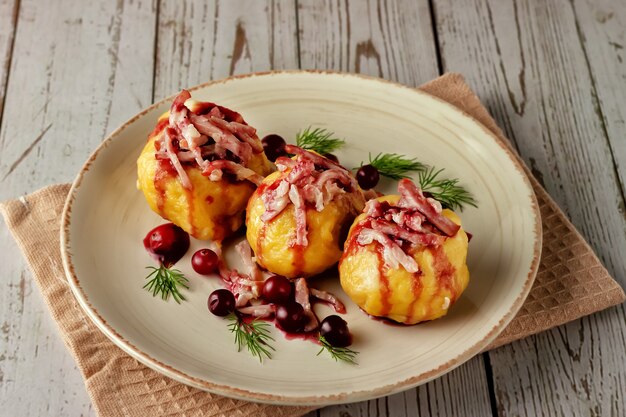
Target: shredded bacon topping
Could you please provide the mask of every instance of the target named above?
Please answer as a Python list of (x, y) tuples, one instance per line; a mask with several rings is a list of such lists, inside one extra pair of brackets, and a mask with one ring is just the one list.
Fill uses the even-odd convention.
[(354, 237), (356, 243), (363, 246), (376, 242), (381, 245), (383, 257), (385, 264), (392, 268), (402, 267), (409, 272), (414, 273), (419, 272), (418, 264), (413, 257), (408, 255), (405, 249), (428, 246), (439, 246), (449, 237), (454, 236), (461, 227), (441, 214), (442, 209), (440, 203), (433, 199), (425, 197), (420, 188), (408, 179), (404, 179), (399, 182), (398, 190), (402, 196), (396, 205), (372, 199), (367, 202), (364, 211), (366, 216), (359, 224)]
[[(262, 271), (257, 264), (247, 240), (243, 240), (235, 246), (243, 262), (243, 267), (241, 271), (228, 268), (224, 259), (221, 244), (215, 244), (214, 251), (218, 254), (219, 262), (219, 274), (235, 297), (237, 311), (242, 314), (258, 318), (267, 318), (276, 313), (276, 306), (260, 299), (265, 279), (273, 275), (266, 271)], [(306, 320), (303, 330), (307, 332), (315, 330), (319, 327), (319, 319), (312, 308), (311, 297), (331, 305), (337, 313), (346, 314), (346, 309), (343, 303), (331, 293), (309, 287), (305, 278), (298, 278), (293, 281), (295, 289), (295, 301), (303, 307)]]
[(292, 145), (286, 145), (286, 152), (296, 155), (295, 159), (280, 157), (275, 161), (278, 169), (286, 174), (269, 187), (261, 196), (266, 210), (261, 217), (261, 221), (268, 222), (279, 214), (291, 203), (294, 207), (296, 223), (296, 234), (293, 245), (308, 246), (306, 213), (307, 207), (311, 207), (320, 213), (327, 204), (339, 196), (345, 196), (348, 203), (348, 209), (357, 214), (364, 202), (364, 197), (354, 177), (342, 166), (317, 154)]
[(238, 308), (248, 305), (250, 301), (259, 298), (265, 277), (253, 258), (251, 247), (245, 239), (236, 245), (236, 249), (243, 261), (245, 271), (240, 271), (228, 268), (224, 259), (221, 244), (215, 243), (214, 250), (218, 256), (219, 260), (218, 268), (220, 276), (235, 296), (236, 300), (236, 305)]
[(243, 314), (249, 315), (256, 318), (266, 318), (270, 316), (275, 313), (275, 305), (271, 304), (260, 304), (258, 305), (252, 305), (244, 307), (238, 308), (238, 311)]
[(224, 171), (234, 175), (238, 181), (247, 180), (259, 185), (263, 178), (247, 167), (253, 155), (264, 151), (255, 129), (247, 124), (239, 113), (213, 103), (194, 101), (187, 90), (183, 90), (174, 100), (170, 108), (168, 123), (157, 140), (155, 158), (163, 160), (169, 160), (176, 171), (183, 187), (191, 190), (192, 184), (182, 164), (197, 165), (211, 181), (218, 181), (222, 179)]
[(441, 214), (442, 208), (439, 202), (433, 199), (427, 199), (423, 194), (420, 188), (416, 186), (413, 182), (407, 179), (402, 179), (399, 183), (398, 189), (402, 197), (400, 201), (400, 207), (415, 208), (423, 214), (431, 223), (448, 236), (454, 236), (461, 227)]
[(331, 305), (337, 313), (344, 314), (346, 313), (346, 309), (344, 304), (331, 293), (313, 288), (310, 288), (310, 294), (314, 297)]
[(314, 330), (318, 327), (319, 321), (312, 309), (310, 301), (310, 292), (305, 278), (297, 278), (295, 281), (295, 301), (303, 307), (305, 318), (306, 316), (306, 322), (304, 326), (304, 331), (306, 332)]

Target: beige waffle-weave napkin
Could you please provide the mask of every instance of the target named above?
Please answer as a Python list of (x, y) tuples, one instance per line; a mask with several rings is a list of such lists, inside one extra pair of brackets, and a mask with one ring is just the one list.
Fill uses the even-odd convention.
[[(126, 354), (105, 337), (87, 317), (78, 305), (66, 281), (61, 263), (59, 237), (60, 215), (70, 185), (52, 185), (20, 199), (6, 202), (0, 205), (0, 211), (31, 268), (35, 280), (68, 348), (74, 357), (86, 381), (86, 387), (99, 416), (204, 416), (275, 417), (300, 416), (314, 408), (270, 406), (226, 398), (183, 385), (148, 368)], [(544, 330), (623, 302), (625, 298), (623, 290), (609, 275), (590, 248), (535, 179), (529, 174), (539, 202), (543, 225), (543, 252), (538, 274), (530, 294), (518, 315), (490, 347), (495, 347)], [(477, 119), (507, 143), (500, 130), (459, 74), (447, 74), (421, 87), (424, 91), (452, 103)]]

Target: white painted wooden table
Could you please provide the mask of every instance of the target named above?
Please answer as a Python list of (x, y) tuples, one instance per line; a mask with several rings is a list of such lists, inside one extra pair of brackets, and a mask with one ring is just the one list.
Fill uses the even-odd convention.
[[(216, 1), (122, 0), (112, 1), (48, 0), (0, 0), (0, 200), (16, 197), (51, 183), (70, 181), (93, 148), (120, 123), (148, 104), (185, 87), (232, 74), (283, 68), (315, 68), (367, 73), (415, 86), (447, 71), (461, 71), (495, 116), (535, 174), (585, 236), (614, 276), (626, 287), (626, 125), (626, 0), (505, 0), (334, 0)], [(447, 375), (415, 390), (374, 401), (326, 408), (316, 413), (321, 416), (494, 416), (541, 415), (626, 416), (626, 310), (622, 305), (477, 357)], [(2, 222), (0, 228), (0, 416), (73, 416), (94, 414), (79, 373), (62, 343), (17, 248)]]

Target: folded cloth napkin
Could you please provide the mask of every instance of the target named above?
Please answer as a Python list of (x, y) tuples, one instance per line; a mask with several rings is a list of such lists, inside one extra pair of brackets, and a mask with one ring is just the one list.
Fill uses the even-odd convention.
[[(60, 216), (70, 185), (53, 185), (16, 200), (5, 202), (0, 207), (9, 228), (27, 260), (35, 280), (68, 348), (74, 357), (85, 379), (87, 390), (99, 416), (236, 416), (275, 417), (300, 416), (315, 408), (311, 407), (273, 406), (231, 399), (186, 386), (156, 372), (127, 355), (100, 332), (79, 307), (66, 281), (61, 261), (59, 238)], [(491, 348), (525, 337), (625, 301), (624, 291), (611, 277), (587, 244), (545, 191), (527, 170), (540, 206), (543, 226), (543, 250), (538, 275), (529, 296), (517, 316), (489, 348)], [(447, 74), (420, 87), (423, 91), (447, 101), (474, 117), (494, 133), (504, 143), (509, 145), (503, 134), (459, 74)]]

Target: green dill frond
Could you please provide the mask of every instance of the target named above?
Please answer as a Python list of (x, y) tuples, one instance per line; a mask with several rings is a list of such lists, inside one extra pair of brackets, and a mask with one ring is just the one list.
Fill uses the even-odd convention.
[(346, 347), (337, 347), (330, 344), (324, 337), (320, 335), (319, 337), (319, 341), (322, 347), (317, 354), (318, 357), (325, 350), (329, 352), (332, 358), (336, 361), (341, 361), (349, 363), (357, 366), (356, 357), (359, 353)]
[(402, 155), (391, 153), (379, 153), (373, 160), (370, 153), (369, 164), (375, 167), (381, 175), (388, 177), (395, 180), (399, 180), (404, 178), (408, 178), (408, 173), (413, 172), (421, 172), (427, 169), (427, 166), (416, 159), (417, 158), (410, 159)]
[(177, 303), (179, 303), (186, 298), (179, 292), (179, 287), (189, 288), (187, 284), (188, 280), (179, 270), (168, 268), (162, 265), (158, 268), (150, 266), (146, 268), (153, 271), (145, 278), (149, 280), (143, 288), (151, 292), (155, 296), (160, 295), (163, 300), (167, 300), (171, 295)]
[(234, 312), (226, 317), (230, 322), (228, 325), (230, 332), (234, 334), (236, 346), (239, 352), (245, 347), (254, 357), (258, 357), (261, 363), (265, 357), (271, 360), (271, 351), (276, 350), (269, 343), (274, 340), (269, 331), (269, 324), (255, 320), (251, 322), (247, 323)]
[(442, 206), (453, 210), (458, 209), (463, 209), (464, 205), (470, 205), (477, 208), (477, 202), (471, 193), (459, 184), (459, 179), (454, 179), (438, 178), (443, 171), (443, 169), (436, 170), (434, 167), (426, 171), (420, 172), (418, 181), (423, 192), (428, 192), (435, 199), (441, 202)]
[(334, 137), (334, 133), (322, 128), (317, 128), (313, 129), (310, 126), (305, 129), (296, 135), (296, 144), (301, 148), (314, 151), (322, 155), (332, 152), (340, 148), (345, 144), (344, 140)]

